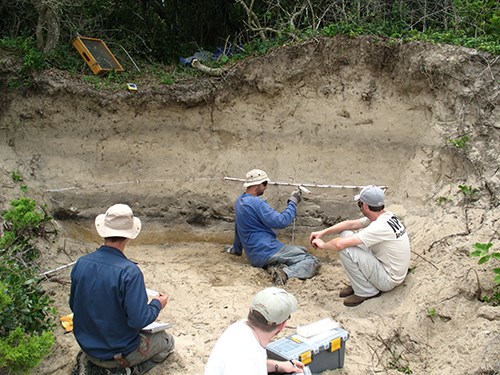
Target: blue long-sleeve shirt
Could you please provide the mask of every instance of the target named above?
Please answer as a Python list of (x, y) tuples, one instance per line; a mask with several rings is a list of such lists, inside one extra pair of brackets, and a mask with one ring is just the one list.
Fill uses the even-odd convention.
[(241, 254), (244, 249), (249, 262), (256, 267), (264, 267), (268, 261), (284, 244), (277, 240), (275, 231), (273, 229), (285, 228), (291, 224), (296, 215), (296, 204), (290, 201), (284, 211), (278, 212), (271, 207), (267, 202), (260, 198), (243, 192), (238, 198), (235, 203), (235, 236), (233, 244), (235, 254)]
[(71, 273), (71, 291), (69, 303), (73, 312), (74, 334), (80, 346), (85, 353), (102, 360), (111, 360), (115, 354), (121, 353), (124, 357), (139, 347), (140, 339), (139, 333), (142, 328), (155, 320), (161, 309), (160, 301), (154, 299), (148, 304), (143, 275), (137, 265), (128, 259), (122, 252), (115, 248), (107, 246), (102, 246), (94, 252), (80, 258), (75, 265)]

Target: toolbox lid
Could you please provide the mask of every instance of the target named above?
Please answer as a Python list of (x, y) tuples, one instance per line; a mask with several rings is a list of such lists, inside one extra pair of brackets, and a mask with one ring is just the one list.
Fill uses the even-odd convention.
[(317, 353), (322, 350), (328, 350), (331, 346), (332, 341), (341, 338), (343, 342), (349, 338), (349, 332), (341, 328), (337, 328), (335, 329), (323, 332), (308, 338), (301, 336), (298, 334), (293, 334), (272, 342), (267, 345), (266, 349), (271, 352), (283, 358), (290, 359), (298, 359), (301, 354), (308, 351), (312, 351), (313, 353)]

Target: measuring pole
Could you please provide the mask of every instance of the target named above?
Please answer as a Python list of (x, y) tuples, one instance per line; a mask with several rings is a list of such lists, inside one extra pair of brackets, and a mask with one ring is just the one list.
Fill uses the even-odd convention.
[(77, 262), (75, 261), (73, 262), (72, 262), (54, 269), (47, 271), (43, 273), (39, 274), (39, 276), (46, 276), (64, 269), (72, 266)]
[[(348, 189), (362, 189), (366, 186), (350, 185), (339, 185), (329, 184), (307, 183), (285, 182), (271, 181), (267, 184), (274, 185), (288, 186), (305, 187), (325, 188)], [(228, 177), (224, 177), (224, 180), (232, 181), (245, 182), (247, 179), (240, 178)], [(388, 187), (386, 186), (378, 186), (383, 189), (388, 189)]]

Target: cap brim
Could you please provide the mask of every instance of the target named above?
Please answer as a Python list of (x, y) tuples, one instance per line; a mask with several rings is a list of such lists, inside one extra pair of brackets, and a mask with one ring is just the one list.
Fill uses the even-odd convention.
[(357, 194), (359, 195), (355, 195), (353, 200), (356, 201), (358, 201), (360, 198), (361, 194)]
[(264, 179), (252, 182), (245, 182), (243, 186), (246, 187), (258, 185), (266, 181), (269, 182), (271, 182), (272, 181), (268, 178), (266, 178)]

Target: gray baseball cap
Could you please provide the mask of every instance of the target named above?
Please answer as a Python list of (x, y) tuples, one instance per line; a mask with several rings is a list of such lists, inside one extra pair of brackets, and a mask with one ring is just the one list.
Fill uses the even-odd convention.
[(268, 324), (280, 324), (289, 319), (290, 315), (298, 309), (298, 303), (295, 297), (283, 289), (274, 287), (269, 287), (256, 294), (252, 302), (251, 310), (259, 312), (266, 320)]
[(354, 201), (360, 201), (367, 204), (369, 206), (375, 207), (379, 207), (384, 206), (384, 199), (385, 197), (384, 190), (379, 187), (372, 185), (368, 186), (365, 186), (360, 193), (354, 197)]

